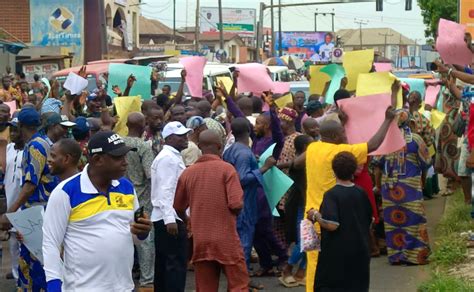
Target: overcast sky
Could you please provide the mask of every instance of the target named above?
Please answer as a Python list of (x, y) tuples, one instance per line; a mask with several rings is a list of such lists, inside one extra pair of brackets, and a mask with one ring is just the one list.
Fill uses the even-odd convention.
[[(314, 31), (314, 14), (318, 8), (318, 12), (335, 12), (335, 30), (349, 28), (359, 28), (358, 24), (354, 23), (355, 18), (369, 22), (362, 27), (378, 28), (389, 27), (420, 43), (425, 43), (424, 30), (420, 8), (418, 7), (417, 0), (413, 0), (413, 11), (405, 11), (405, 0), (384, 0), (384, 12), (375, 12), (375, 2), (326, 5), (317, 5), (286, 8), (282, 8), (282, 31)], [(145, 4), (141, 6), (142, 13), (145, 17), (158, 19), (172, 28), (173, 20), (173, 0), (142, 0)], [(176, 27), (193, 26), (196, 6), (196, 0), (176, 0)], [(259, 0), (222, 0), (223, 7), (238, 8), (256, 8), (258, 17)], [(331, 15), (326, 16), (318, 15), (318, 31), (331, 31)], [(218, 0), (201, 0), (199, 4), (203, 7), (217, 7)], [(317, 0), (281, 0), (282, 4), (290, 3), (317, 2)], [(270, 9), (265, 10), (264, 26), (270, 26)], [(275, 30), (278, 29), (277, 10), (275, 10)], [(264, 0), (265, 4), (270, 4), (270, 0)], [(275, 4), (279, 0), (274, 0)]]

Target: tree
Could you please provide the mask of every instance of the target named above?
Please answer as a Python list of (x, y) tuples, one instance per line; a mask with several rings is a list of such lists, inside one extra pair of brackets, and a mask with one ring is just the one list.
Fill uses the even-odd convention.
[(418, 3), (422, 12), (423, 21), (426, 26), (425, 33), (425, 37), (435, 39), (437, 35), (437, 29), (440, 17), (448, 20), (457, 21), (457, 0), (418, 0)]

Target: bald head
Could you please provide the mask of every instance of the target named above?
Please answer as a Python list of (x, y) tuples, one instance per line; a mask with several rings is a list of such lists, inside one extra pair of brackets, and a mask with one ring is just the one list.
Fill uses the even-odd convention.
[(133, 112), (128, 115), (127, 120), (127, 126), (129, 130), (129, 136), (140, 136), (142, 135), (145, 128), (145, 117), (142, 113), (138, 112)]
[(196, 108), (199, 112), (199, 115), (205, 118), (210, 116), (210, 114), (212, 107), (210, 103), (206, 100), (201, 100), (196, 104)]
[(239, 99), (237, 103), (242, 112), (247, 116), (251, 116), (253, 111), (253, 101), (251, 98), (245, 97), (243, 97)]
[(343, 126), (338, 122), (333, 120), (329, 120), (322, 122), (320, 126), (320, 129), (321, 141), (336, 144), (340, 144), (348, 142), (347, 141), (347, 140)]
[(222, 146), (222, 141), (219, 135), (213, 130), (206, 130), (202, 132), (201, 132), (199, 136), (199, 141), (198, 145), (201, 150), (203, 154), (210, 154), (219, 155), (221, 154)]

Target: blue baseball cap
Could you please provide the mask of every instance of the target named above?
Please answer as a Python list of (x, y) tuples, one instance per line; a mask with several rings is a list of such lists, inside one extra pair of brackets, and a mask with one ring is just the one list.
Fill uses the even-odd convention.
[(41, 126), (40, 115), (34, 108), (28, 107), (27, 108), (23, 108), (18, 115), (18, 122), (23, 125), (32, 126)]
[(73, 136), (75, 133), (79, 134), (83, 134), (89, 132), (90, 128), (90, 125), (86, 118), (81, 116), (81, 117), (76, 118), (75, 123), (75, 125), (72, 131), (73, 131)]
[(93, 92), (93, 94), (92, 92), (89, 96), (88, 94), (87, 101), (90, 101), (96, 99), (98, 96), (98, 94)]

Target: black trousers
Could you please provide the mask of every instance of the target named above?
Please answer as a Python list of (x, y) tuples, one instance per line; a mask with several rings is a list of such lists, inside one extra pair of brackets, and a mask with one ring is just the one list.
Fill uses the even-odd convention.
[(154, 288), (154, 292), (183, 292), (185, 288), (187, 268), (187, 254), (188, 250), (187, 233), (185, 225), (181, 222), (177, 220), (178, 228), (178, 236), (169, 235), (162, 219), (161, 221), (154, 222), (155, 234), (155, 265)]

